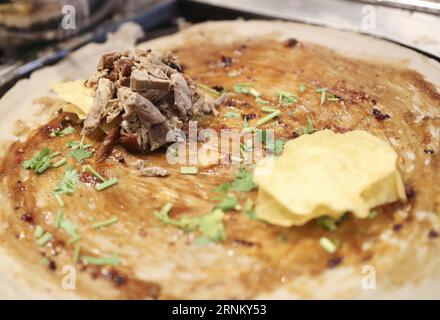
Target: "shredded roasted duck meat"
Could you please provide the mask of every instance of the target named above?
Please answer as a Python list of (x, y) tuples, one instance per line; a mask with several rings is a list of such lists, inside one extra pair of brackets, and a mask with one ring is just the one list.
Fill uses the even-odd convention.
[(184, 122), (202, 113), (216, 115), (215, 102), (212, 98), (199, 92), (193, 82), (181, 73), (181, 68), (176, 57), (169, 53), (164, 55), (148, 50), (136, 50), (131, 52), (104, 54), (99, 61), (97, 73), (88, 79), (86, 84), (96, 90), (93, 105), (84, 122), (82, 135), (89, 135), (100, 130), (115, 137), (114, 129), (118, 127), (120, 131), (119, 135), (121, 144), (128, 149), (145, 152), (152, 151), (168, 143), (176, 141), (178, 136), (176, 130), (180, 129)]

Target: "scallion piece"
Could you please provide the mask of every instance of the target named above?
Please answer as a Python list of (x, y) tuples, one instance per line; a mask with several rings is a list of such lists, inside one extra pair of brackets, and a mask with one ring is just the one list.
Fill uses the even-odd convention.
[(38, 246), (43, 246), (49, 242), (52, 238), (52, 234), (48, 233), (46, 233), (40, 237), (36, 242)]
[(50, 158), (54, 158), (62, 154), (60, 153), (62, 152), (57, 151), (55, 152), (54, 152), (50, 154)]
[(117, 178), (113, 178), (96, 185), (95, 189), (98, 191), (101, 191), (111, 187), (119, 183), (119, 180)]
[(57, 202), (60, 207), (64, 207), (65, 205), (65, 204), (60, 194), (56, 193), (55, 192), (54, 196)]
[(70, 240), (66, 243), (69, 245), (77, 242), (81, 240), (81, 237), (77, 235), (78, 236), (75, 236), (74, 238), (68, 239)]
[(279, 110), (277, 110), (262, 118), (255, 123), (255, 127), (257, 127), (265, 124), (274, 118), (280, 115), (281, 111)]
[(185, 175), (194, 175), (198, 174), (198, 168), (196, 167), (180, 167), (180, 174)]
[(67, 163), (67, 159), (65, 158), (63, 158), (53, 164), (52, 167), (57, 168), (62, 166)]
[(106, 227), (118, 222), (118, 218), (116, 217), (114, 217), (108, 220), (96, 223), (91, 227), (94, 229), (98, 229)]
[(197, 87), (198, 87), (203, 90), (211, 94), (212, 95), (216, 96), (220, 96), (220, 92), (217, 91), (206, 85), (199, 83), (197, 83)]
[(268, 113), (279, 111), (279, 110), (274, 108), (263, 106), (262, 108), (261, 106), (261, 111), (266, 112), (270, 112)]
[(58, 211), (56, 216), (55, 225), (56, 228), (60, 228), (61, 227), (61, 223), (63, 218), (63, 213), (62, 211)]
[(75, 247), (73, 254), (72, 260), (74, 264), (77, 264), (79, 260), (81, 247), (80, 244), (77, 244)]
[(44, 172), (51, 167), (51, 165), (49, 162), (45, 164), (37, 170), (37, 174), (38, 173), (40, 174)]
[(87, 171), (91, 173), (96, 177), (102, 181), (106, 181), (104, 177), (97, 172), (94, 168), (89, 165), (85, 165), (82, 170), (83, 172), (87, 172)]
[(37, 228), (36, 229), (34, 235), (36, 239), (40, 238), (44, 233), (44, 229), (39, 225), (35, 227)]
[(116, 266), (120, 264), (120, 261), (118, 257), (119, 256), (113, 255), (112, 256), (99, 258), (86, 256), (81, 257), (82, 261), (90, 265), (107, 265)]
[(329, 253), (335, 253), (338, 248), (338, 244), (325, 237), (321, 237), (320, 240), (320, 245)]

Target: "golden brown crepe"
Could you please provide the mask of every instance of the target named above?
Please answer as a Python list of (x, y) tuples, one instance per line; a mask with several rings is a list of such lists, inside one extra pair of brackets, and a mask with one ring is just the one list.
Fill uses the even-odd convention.
[[(105, 256), (116, 252), (123, 264), (115, 267), (77, 265), (76, 297), (95, 298), (248, 298), (271, 297), (283, 298), (350, 297), (384, 297), (417, 296), (421, 292), (407, 288), (422, 288), (425, 296), (431, 297), (440, 294), (437, 286), (440, 244), (438, 216), (440, 212), (439, 159), (440, 95), (437, 88), (413, 70), (377, 59), (352, 58), (307, 40), (311, 36), (296, 24), (268, 22), (227, 22), (197, 26), (165, 40), (144, 45), (172, 50), (178, 55), (186, 74), (196, 81), (218, 89), (224, 88), (230, 91), (235, 83), (251, 82), (264, 98), (276, 102), (275, 94), (279, 90), (298, 93), (300, 101), (281, 108), (281, 117), (262, 127), (274, 129), (278, 138), (292, 139), (301, 134), (310, 116), (317, 130), (327, 128), (339, 132), (361, 129), (389, 141), (399, 155), (398, 166), (405, 184), (408, 201), (379, 207), (377, 218), (360, 220), (350, 217), (334, 232), (327, 231), (313, 222), (301, 227), (283, 228), (254, 220), (240, 210), (225, 213), (226, 241), (202, 246), (193, 242), (197, 235), (162, 223), (153, 215), (167, 202), (174, 203), (171, 217), (196, 216), (210, 212), (219, 201), (214, 199), (212, 189), (233, 179), (238, 166), (211, 165), (199, 168), (199, 175), (179, 175), (179, 165), (168, 165), (162, 150), (147, 155), (131, 154), (118, 146), (107, 161), (100, 163), (87, 159), (105, 178), (119, 177), (119, 184), (102, 192), (94, 192), (93, 181), (83, 177), (74, 196), (65, 196), (64, 216), (80, 226), (82, 252), (88, 255)], [(80, 139), (78, 125), (74, 135), (50, 139), (48, 126), (57, 127), (66, 116), (73, 120), (73, 115), (61, 113), (51, 122), (31, 134), (26, 142), (16, 142), (5, 152), (1, 170), (3, 207), (0, 217), (2, 224), (1, 245), (12, 259), (42, 278), (55, 297), (64, 297), (66, 290), (60, 289), (63, 266), (70, 265), (74, 247), (68, 244), (69, 236), (52, 225), (58, 207), (52, 196), (53, 186), (60, 180), (64, 170), (50, 170), (39, 176), (22, 168), (22, 163), (44, 147), (64, 151), (66, 142)], [(219, 117), (205, 116), (199, 119), (199, 127), (215, 129), (241, 127), (241, 119), (223, 117), (232, 108), (246, 115), (252, 124), (264, 115), (251, 95), (238, 95), (227, 100), (219, 109)], [(134, 163), (142, 158), (147, 164), (166, 168), (170, 174), (167, 178), (140, 178)], [(378, 289), (370, 291), (362, 289), (363, 269), (366, 265), (375, 267)], [(54, 235), (51, 245), (39, 247), (35, 244), (34, 234), (37, 223)], [(323, 236), (340, 240), (341, 245), (337, 253), (329, 254), (320, 245), (319, 240)], [(118, 216), (118, 223), (101, 230), (91, 230), (90, 216), (100, 221)], [(340, 97), (340, 101), (328, 101), (322, 105), (316, 89), (324, 86)], [(239, 193), (240, 203), (256, 198), (256, 191)], [(39, 100), (53, 109), (63, 104), (51, 99)], [(42, 293), (40, 283), (33, 283), (34, 297)], [(42, 254), (51, 262), (47, 265), (39, 265)], [(434, 64), (434, 76), (440, 75), (439, 66)], [(305, 85), (304, 93), (298, 91), (301, 84)], [(299, 29), (298, 42), (292, 40)], [(93, 144), (98, 148), (99, 138)]]

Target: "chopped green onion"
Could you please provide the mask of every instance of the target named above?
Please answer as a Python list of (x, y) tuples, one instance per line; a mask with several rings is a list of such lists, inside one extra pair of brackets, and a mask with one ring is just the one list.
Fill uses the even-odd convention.
[(96, 177), (102, 181), (105, 181), (105, 178), (97, 172), (94, 168), (89, 165), (85, 165), (82, 170), (82, 172), (84, 172), (88, 171), (94, 175)]
[(81, 240), (81, 238), (78, 234), (76, 237), (69, 239), (70, 240), (66, 243), (68, 244), (69, 244), (69, 245), (77, 242)]
[(48, 163), (46, 163), (36, 171), (40, 174), (44, 172), (51, 167), (51, 165), (48, 161)]
[(62, 152), (57, 151), (55, 153), (54, 151), (51, 155), (50, 153), (50, 157), (51, 159), (56, 157), (62, 154), (60, 153)]
[(249, 95), (250, 94), (257, 98), (261, 96), (261, 93), (255, 89), (253, 88), (252, 87), (249, 91)]
[(301, 93), (305, 91), (306, 88), (304, 84), (300, 84), (299, 90)]
[(226, 112), (224, 116), (227, 118), (239, 118), (241, 117), (240, 113), (236, 112), (228, 111), (230, 112)]
[(198, 174), (198, 168), (196, 167), (180, 167), (180, 174), (185, 175), (194, 175)]
[(269, 101), (265, 100), (260, 97), (256, 97), (255, 100), (255, 102), (259, 104), (266, 105), (270, 103)]
[(237, 93), (248, 94), (250, 92), (250, 88), (252, 85), (252, 83), (238, 83), (233, 86), (233, 89), (236, 94)]
[(113, 178), (96, 185), (95, 189), (98, 191), (101, 191), (111, 187), (117, 184), (118, 184), (119, 180), (117, 178)]
[(52, 234), (51, 234), (47, 232), (48, 233), (46, 233), (37, 240), (36, 242), (38, 246), (43, 246), (49, 242), (52, 238), (53, 237)]
[(94, 229), (98, 229), (106, 227), (118, 222), (118, 218), (116, 217), (114, 217), (108, 220), (96, 223), (91, 227)]
[(279, 110), (277, 110), (259, 120), (255, 123), (255, 127), (257, 127), (265, 124), (274, 118), (280, 115), (281, 111)]
[(220, 93), (217, 91), (206, 85), (199, 83), (197, 83), (197, 87), (198, 87), (203, 90), (211, 94), (212, 95), (216, 96), (220, 96)]
[(260, 108), (262, 109), (261, 110), (264, 112), (269, 112), (269, 113), (278, 111), (280, 110), (273, 108), (264, 106)]
[(56, 193), (55, 192), (54, 196), (57, 202), (60, 207), (64, 207), (65, 205), (65, 204), (60, 194)]
[(97, 266), (103, 265), (107, 265), (116, 266), (120, 264), (120, 261), (117, 255), (110, 255), (112, 256), (97, 258), (98, 257), (93, 257), (85, 256), (81, 257), (81, 260), (87, 264), (92, 265), (99, 265)]
[(378, 214), (377, 210), (371, 210), (369, 213), (368, 217), (370, 218), (368, 219), (374, 219)]
[(338, 226), (338, 220), (335, 219), (331, 217), (325, 216), (323, 216), (316, 219), (317, 224), (322, 227), (326, 230), (329, 231), (333, 231), (337, 230)]
[(55, 225), (56, 228), (60, 228), (61, 227), (61, 223), (63, 218), (63, 213), (62, 211), (58, 211), (56, 216)]
[(320, 244), (328, 253), (332, 253), (336, 252), (338, 248), (338, 244), (336, 241), (332, 241), (325, 237), (321, 237), (320, 240)]
[(295, 94), (287, 92), (281, 91), (277, 91), (276, 94), (278, 98), (280, 106), (281, 105), (287, 106), (290, 105), (298, 100), (298, 96)]
[(65, 164), (67, 163), (67, 159), (65, 158), (63, 158), (53, 164), (52, 167), (56, 168), (60, 167)]
[(45, 266), (49, 265), (50, 261), (46, 258), (44, 257), (40, 259), (40, 264), (44, 266)]
[(39, 224), (36, 228), (34, 235), (37, 239), (41, 237), (44, 233), (44, 230)]
[(76, 264), (78, 263), (80, 255), (81, 245), (79, 244), (78, 243), (75, 247), (72, 259), (73, 263)]
[(60, 227), (70, 235), (71, 237), (76, 238), (78, 237), (77, 230), (78, 226), (74, 223), (71, 221), (67, 219), (62, 219), (61, 224), (60, 222)]
[(171, 203), (166, 203), (161, 209), (159, 212), (160, 215), (163, 216), (168, 215), (168, 214), (171, 210), (173, 206)]
[(315, 131), (312, 119), (308, 117), (307, 121), (307, 125), (304, 129), (303, 127), (303, 134), (310, 134), (314, 132)]

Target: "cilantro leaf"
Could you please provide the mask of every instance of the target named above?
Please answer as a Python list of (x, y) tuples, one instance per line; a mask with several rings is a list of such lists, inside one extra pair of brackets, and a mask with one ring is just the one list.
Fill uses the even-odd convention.
[(271, 151), (274, 153), (272, 154), (278, 155), (282, 154), (283, 150), (284, 150), (284, 146), (286, 142), (284, 139), (279, 139), (270, 144), (266, 144), (266, 148)]
[(79, 176), (75, 169), (71, 168), (73, 167), (68, 167), (66, 170), (64, 175), (62, 179), (53, 190), (55, 194), (61, 194), (65, 193), (69, 195), (73, 194), (76, 190), (77, 183), (79, 182)]
[(236, 178), (231, 184), (231, 189), (234, 191), (241, 192), (250, 191), (256, 188), (256, 184), (253, 181), (253, 176), (252, 172), (248, 172), (245, 168), (240, 168), (236, 176)]
[(224, 214), (222, 210), (217, 209), (210, 213), (199, 217), (189, 217), (185, 216), (179, 219), (173, 219), (169, 217), (169, 213), (172, 207), (172, 204), (166, 204), (159, 212), (155, 212), (155, 216), (161, 221), (166, 224), (172, 225), (187, 232), (195, 231), (198, 230), (202, 235), (204, 237), (212, 241), (221, 241), (226, 239), (226, 236), (223, 221)]
[(238, 206), (238, 202), (236, 197), (234, 196), (225, 196), (222, 201), (215, 206), (214, 209), (219, 209), (225, 212), (233, 210)]
[(23, 162), (23, 168), (25, 169), (32, 170), (36, 173), (42, 173), (48, 169), (50, 168), (51, 164), (50, 165), (51, 155), (51, 150), (47, 147), (42, 150), (36, 153), (32, 159), (31, 160), (27, 160)]
[(68, 154), (69, 157), (73, 157), (80, 163), (82, 163), (83, 160), (89, 158), (93, 156), (93, 152), (82, 148), (78, 148), (78, 149), (71, 150)]
[(222, 183), (222, 184), (218, 186), (219, 187), (213, 189), (214, 192), (219, 193), (226, 194), (229, 190), (231, 187), (230, 183)]
[(75, 132), (75, 129), (71, 126), (69, 126), (63, 129), (55, 129), (51, 131), (50, 136), (53, 137), (63, 137), (67, 135), (71, 134)]
[(283, 91), (277, 91), (276, 94), (278, 98), (279, 102), (279, 104), (284, 106), (288, 106), (294, 103), (298, 100), (298, 96), (296, 94)]
[(70, 147), (74, 150), (71, 150), (68, 154), (69, 157), (74, 157), (80, 164), (85, 159), (89, 158), (93, 156), (93, 151), (87, 149), (93, 146), (90, 144), (83, 144), (83, 141), (84, 137), (83, 137), (80, 142), (76, 141), (71, 141), (67, 143), (66, 142), (66, 146)]

